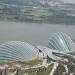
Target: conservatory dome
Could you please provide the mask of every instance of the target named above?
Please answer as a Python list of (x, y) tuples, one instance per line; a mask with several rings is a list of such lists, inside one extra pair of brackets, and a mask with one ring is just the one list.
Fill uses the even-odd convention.
[(27, 61), (37, 58), (38, 54), (38, 50), (33, 46), (27, 43), (19, 41), (9, 41), (11, 42), (7, 42), (1, 45), (0, 46), (0, 60), (5, 61)]
[(60, 32), (53, 34), (49, 39), (48, 47), (51, 49), (57, 50), (65, 52), (69, 52), (69, 51), (73, 50), (74, 46), (74, 44), (70, 37), (64, 33)]

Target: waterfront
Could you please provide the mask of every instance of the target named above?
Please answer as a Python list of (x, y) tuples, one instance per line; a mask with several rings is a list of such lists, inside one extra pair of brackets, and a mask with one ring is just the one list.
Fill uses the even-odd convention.
[(27, 42), (31, 44), (36, 46), (39, 45), (47, 45), (49, 36), (53, 33), (59, 32), (63, 32), (68, 34), (70, 37), (71, 35), (71, 37), (74, 41), (75, 37), (75, 33), (74, 35), (75, 31), (75, 25), (62, 25), (48, 24), (44, 24), (30, 23), (19, 22), (15, 22), (1, 21), (0, 24), (0, 43), (8, 41), (22, 41)]

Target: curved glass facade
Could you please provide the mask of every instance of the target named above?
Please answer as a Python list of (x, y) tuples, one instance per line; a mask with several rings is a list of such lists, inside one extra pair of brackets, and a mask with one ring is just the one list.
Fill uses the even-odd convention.
[(74, 44), (70, 37), (67, 35), (61, 32), (59, 32), (54, 34), (49, 38), (49, 42), (48, 47), (52, 49), (61, 51), (66, 52), (71, 51), (73, 49), (74, 45)]
[(38, 54), (38, 50), (33, 46), (27, 43), (22, 42), (18, 41), (10, 41), (12, 42), (7, 42), (1, 45), (0, 46), (0, 60), (7, 61), (26, 61), (31, 60), (37, 58)]

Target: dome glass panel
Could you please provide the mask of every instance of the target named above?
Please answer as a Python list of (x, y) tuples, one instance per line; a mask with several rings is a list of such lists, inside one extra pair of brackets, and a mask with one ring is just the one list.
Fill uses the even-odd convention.
[(4, 60), (9, 61), (27, 61), (37, 58), (38, 54), (38, 50), (33, 46), (27, 43), (18, 41), (9, 41), (11, 42), (7, 42), (1, 45), (0, 46), (0, 60), (3, 60), (6, 61)]
[(74, 45), (74, 44), (70, 37), (64, 33), (60, 32), (54, 34), (49, 38), (49, 42), (48, 47), (51, 49), (57, 50), (65, 52), (71, 51), (73, 49)]

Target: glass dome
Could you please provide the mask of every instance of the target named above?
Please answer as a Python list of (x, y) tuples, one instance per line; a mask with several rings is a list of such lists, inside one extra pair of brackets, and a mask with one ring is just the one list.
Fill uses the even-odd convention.
[(38, 54), (38, 50), (33, 46), (27, 43), (18, 41), (9, 41), (11, 42), (7, 42), (1, 45), (0, 46), (0, 60), (7, 61), (27, 61), (37, 58)]
[(54, 34), (49, 38), (49, 42), (48, 47), (52, 49), (61, 51), (66, 52), (71, 51), (73, 49), (74, 45), (74, 44), (70, 37), (64, 33), (60, 32)]

